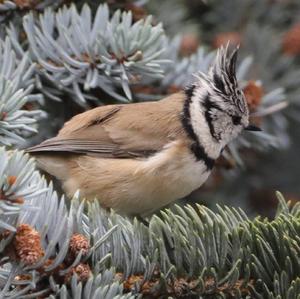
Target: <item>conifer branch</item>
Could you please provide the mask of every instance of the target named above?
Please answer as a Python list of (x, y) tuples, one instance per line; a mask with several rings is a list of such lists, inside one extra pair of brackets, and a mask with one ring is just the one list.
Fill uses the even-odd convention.
[[(131, 220), (111, 212), (101, 209), (97, 201), (88, 204), (86, 214), (83, 203), (79, 203), (78, 198), (74, 198), (69, 213), (63, 199), (59, 200), (51, 185), (47, 186), (44, 180), (35, 172), (31, 160), (16, 151), (10, 160), (21, 167), (23, 163), (27, 163), (26, 170), (28, 182), (32, 182), (30, 174), (35, 176), (37, 190), (27, 191), (25, 178), (22, 179), (22, 172), (13, 180), (11, 176), (6, 175), (7, 179), (1, 190), (5, 190), (5, 205), (12, 201), (6, 187), (12, 183), (17, 197), (25, 187), (24, 204), (18, 202), (18, 208), (11, 219), (11, 209), (3, 209), (2, 218), (6, 220), (2, 230), (2, 267), (0, 273), (2, 284), (2, 293), (6, 296), (26, 294), (30, 297), (39, 294), (58, 295), (62, 298), (72, 297), (72, 292), (87, 292), (91, 294), (121, 294), (129, 292), (124, 298), (139, 294), (150, 296), (167, 295), (182, 298), (196, 294), (206, 298), (215, 295), (234, 297), (261, 294), (267, 298), (277, 295), (277, 284), (285, 282), (285, 294), (294, 292), (299, 283), (297, 279), (300, 267), (297, 263), (299, 252), (298, 228), (300, 211), (299, 203), (291, 209), (279, 194), (280, 204), (276, 218), (271, 221), (257, 219), (250, 221), (243, 211), (239, 209), (218, 206), (216, 213), (203, 206), (193, 207), (189, 206), (181, 207), (175, 206), (173, 210), (166, 210), (148, 219), (148, 227), (136, 219)], [(7, 153), (2, 150), (1, 157), (6, 160)], [(12, 228), (13, 235), (3, 229)], [(36, 209), (25, 209), (26, 204)]]
[(122, 13), (118, 9), (110, 19), (107, 5), (100, 5), (93, 19), (89, 5), (84, 5), (80, 13), (73, 4), (70, 8), (65, 6), (56, 13), (48, 8), (37, 21), (32, 13), (24, 17), (24, 26), (27, 36), (32, 60), (38, 63), (40, 76), (50, 81), (55, 86), (72, 94), (81, 105), (85, 104), (86, 94), (92, 89), (99, 88), (120, 100), (126, 100), (115, 91), (116, 87), (121, 87), (127, 98), (131, 99), (131, 93), (129, 85), (133, 82), (138, 82), (143, 76), (158, 78), (162, 77), (163, 71), (160, 65), (166, 62), (160, 58), (163, 52), (162, 41), (164, 37), (162, 24), (152, 25), (152, 17), (150, 16), (133, 24), (131, 11)]

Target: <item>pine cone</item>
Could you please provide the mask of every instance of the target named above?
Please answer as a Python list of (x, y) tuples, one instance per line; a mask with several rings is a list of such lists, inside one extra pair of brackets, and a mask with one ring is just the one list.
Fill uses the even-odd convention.
[(13, 242), (15, 249), (17, 258), (26, 265), (32, 265), (38, 262), (44, 255), (44, 251), (41, 245), (41, 239), (39, 233), (28, 224), (22, 224), (18, 226), (15, 237)]

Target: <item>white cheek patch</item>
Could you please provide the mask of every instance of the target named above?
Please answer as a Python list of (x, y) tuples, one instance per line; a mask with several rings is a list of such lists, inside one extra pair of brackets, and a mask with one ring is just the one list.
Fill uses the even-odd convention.
[(203, 112), (201, 114), (201, 106), (200, 99), (204, 99), (207, 94), (207, 90), (209, 90), (212, 88), (205, 82), (203, 82), (205, 86), (201, 85), (201, 88), (196, 88), (193, 96), (191, 100), (190, 109), (190, 116), (191, 124), (195, 133), (199, 139), (199, 142), (204, 148), (209, 157), (216, 159), (219, 155), (221, 150), (220, 144), (211, 136), (210, 130)]

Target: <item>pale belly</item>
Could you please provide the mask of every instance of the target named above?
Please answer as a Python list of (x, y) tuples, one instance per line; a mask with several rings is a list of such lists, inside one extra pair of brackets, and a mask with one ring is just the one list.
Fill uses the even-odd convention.
[[(161, 174), (153, 178), (147, 177), (143, 178), (153, 182), (152, 187), (147, 188), (148, 184), (143, 185), (143, 182), (137, 190), (139, 194), (135, 194), (134, 199), (135, 204), (134, 209), (140, 214), (145, 214), (153, 212), (179, 199), (183, 198), (200, 187), (207, 180), (209, 173), (202, 164), (195, 164), (191, 167), (182, 168), (175, 173)], [(126, 205), (120, 210), (127, 210)], [(143, 191), (148, 190), (146, 193)]]
[(201, 186), (206, 180), (209, 174), (203, 161), (196, 161), (194, 156), (189, 151), (185, 152), (175, 147), (158, 154), (146, 160), (114, 159), (108, 159), (90, 158), (82, 157), (77, 161), (78, 166), (73, 169), (72, 179), (69, 179), (65, 184), (65, 188), (70, 195), (80, 189), (82, 197), (92, 200), (97, 198), (102, 206), (112, 208), (121, 214), (138, 215), (145, 215), (163, 207), (168, 204), (176, 200), (184, 197)]

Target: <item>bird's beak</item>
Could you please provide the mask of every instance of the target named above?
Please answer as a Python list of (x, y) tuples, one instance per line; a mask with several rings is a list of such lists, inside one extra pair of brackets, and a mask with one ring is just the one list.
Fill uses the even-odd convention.
[(261, 128), (258, 127), (254, 125), (251, 124), (249, 125), (246, 127), (245, 126), (245, 130), (250, 131), (262, 131)]

